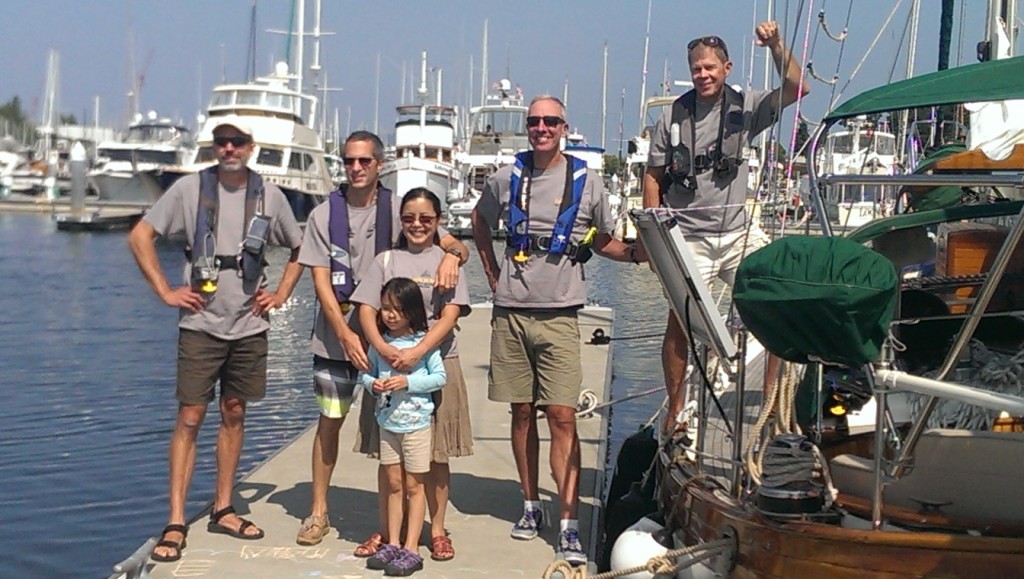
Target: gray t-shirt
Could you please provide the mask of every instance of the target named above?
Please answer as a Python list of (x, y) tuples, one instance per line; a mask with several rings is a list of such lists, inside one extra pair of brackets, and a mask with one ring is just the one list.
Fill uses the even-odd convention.
[[(470, 302), (465, 277), (460, 275), (455, 289), (441, 292), (434, 287), (438, 267), (445, 255), (445, 251), (436, 245), (419, 252), (409, 249), (394, 250), (376, 256), (352, 297), (352, 301), (371, 306), (379, 311), (380, 307), (380, 294), (385, 283), (393, 278), (402, 277), (412, 279), (420, 288), (426, 308), (429, 328), (437, 322), (443, 307), (451, 303), (460, 307), (460, 316), (468, 315)], [(442, 358), (449, 358), (459, 356), (454, 331), (448, 334), (439, 346)]]
[[(567, 256), (533, 252), (525, 264), (512, 260), (517, 250), (506, 246), (498, 262), (501, 267), (494, 299), (495, 305), (514, 308), (558, 308), (584, 305), (586, 300), (584, 265), (575, 263)], [(535, 169), (532, 174), (532, 198), (529, 202), (529, 231), (530, 235), (551, 236), (563, 195), (568, 162), (564, 161), (546, 169)], [(599, 232), (613, 234), (614, 220), (611, 214), (600, 175), (588, 169), (583, 195), (573, 228), (571, 242), (580, 242), (591, 226), (597, 227)], [(483, 193), (476, 206), (476, 211), (492, 229), (497, 226), (499, 218), (508, 220), (509, 187), (513, 165), (506, 165), (490, 176), (486, 181)], [(522, 176), (527, 179), (527, 170)]]
[[(350, 231), (350, 255), (353, 275), (358, 287), (373, 261), (375, 246), (376, 224), (376, 202), (364, 207), (348, 207)], [(331, 250), (329, 227), (330, 215), (330, 201), (324, 201), (310, 213), (298, 261), (304, 266), (330, 268)], [(343, 361), (348, 359), (332, 327), (326, 320), (322, 308), (318, 307), (315, 317), (310, 349), (313, 354), (326, 358)], [(401, 233), (399, 214), (400, 198), (393, 196), (392, 224), (393, 242)], [(352, 330), (362, 335), (355, 307), (344, 316)]]
[[(252, 314), (255, 292), (267, 283), (265, 276), (254, 282), (243, 281), (240, 270), (225, 269), (219, 272), (216, 292), (207, 297), (207, 305), (196, 314), (184, 309), (180, 310), (179, 328), (205, 332), (220, 339), (235, 340), (265, 332), (270, 328), (268, 316), (258, 317)], [(180, 178), (167, 190), (146, 214), (144, 218), (161, 236), (184, 236), (190, 246), (194, 239), (196, 226), (199, 195), (199, 174), (193, 174)], [(216, 231), (216, 255), (238, 255), (244, 235), (246, 187), (229, 188), (221, 184), (219, 188), (219, 204)], [(268, 242), (293, 249), (300, 247), (302, 233), (284, 195), (276, 185), (264, 181), (265, 188), (263, 213), (271, 219)], [(186, 263), (183, 280), (186, 285), (191, 281), (191, 263)]]
[[(745, 161), (734, 175), (716, 177), (714, 171), (706, 171), (697, 175), (697, 193), (677, 187), (669, 191), (662, 188), (663, 204), (671, 208), (688, 209), (679, 213), (677, 218), (684, 233), (720, 235), (742, 229), (747, 221), (744, 205), (746, 199), (749, 168)], [(750, 90), (744, 93), (742, 127), (738, 124), (739, 119), (727, 119), (726, 134), (738, 130), (745, 132), (741, 142), (749, 144), (751, 139), (775, 122), (768, 91)], [(696, 104), (695, 126), (696, 136), (695, 156), (705, 154), (714, 149), (718, 139), (722, 100), (717, 98), (712, 104), (697, 99)], [(656, 124), (651, 138), (648, 167), (666, 167), (670, 141), (672, 106), (667, 108)], [(730, 155), (743, 152), (726, 151)]]

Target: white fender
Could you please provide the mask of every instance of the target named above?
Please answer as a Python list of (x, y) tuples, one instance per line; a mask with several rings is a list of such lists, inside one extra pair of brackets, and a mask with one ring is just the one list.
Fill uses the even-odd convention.
[[(615, 571), (622, 570), (644, 564), (652, 557), (663, 555), (668, 549), (655, 541), (652, 535), (656, 532), (662, 530), (663, 526), (645, 516), (624, 531), (617, 539), (612, 550), (610, 561), (611, 570)], [(624, 575), (621, 579), (653, 579), (653, 575), (645, 571)]]

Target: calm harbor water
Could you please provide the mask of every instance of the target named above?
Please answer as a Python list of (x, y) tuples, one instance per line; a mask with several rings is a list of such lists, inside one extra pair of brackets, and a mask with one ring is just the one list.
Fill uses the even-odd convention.
[[(163, 305), (152, 293), (134, 264), (124, 233), (74, 234), (58, 232), (48, 215), (0, 214), (0, 286), (3, 307), (0, 316), (0, 539), (0, 577), (107, 577), (114, 564), (162, 528), (166, 519), (166, 456), (169, 434), (173, 427), (177, 311)], [(267, 398), (250, 407), (240, 475), (249, 471), (314, 422), (316, 410), (310, 391), (311, 358), (307, 349), (314, 299), (309, 276), (305, 274), (289, 305), (273, 315)], [(597, 258), (586, 268), (593, 301), (616, 309), (616, 327), (605, 330), (618, 339), (661, 332), (667, 309), (658, 281), (648, 269)], [(612, 386), (614, 399), (661, 385), (660, 337), (615, 341)], [(188, 512), (193, 517), (212, 499), (216, 407), (211, 407), (200, 441)], [(615, 406), (610, 435), (612, 451), (658, 408), (662, 398), (658, 394)], [(475, 253), (465, 269), (474, 301), (482, 301), (489, 294)], [(176, 245), (160, 244), (160, 260), (172, 281), (178, 275), (184, 258)], [(271, 256), (271, 277), (276, 278), (287, 254), (280, 250)]]

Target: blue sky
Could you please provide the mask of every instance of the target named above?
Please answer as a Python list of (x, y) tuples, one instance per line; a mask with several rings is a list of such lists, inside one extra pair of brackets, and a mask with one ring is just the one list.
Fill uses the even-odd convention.
[[(344, 88), (329, 95), (329, 114), (339, 108), (342, 129), (374, 128), (376, 57), (381, 54), (379, 124), (382, 135), (390, 131), (394, 106), (401, 103), (402, 69), (418, 71), (420, 50), (428, 50), (430, 66), (443, 68), (443, 94), (447, 103), (465, 105), (470, 93), (478, 100), (483, 22), (489, 20), (489, 79), (509, 76), (528, 96), (543, 93), (561, 95), (567, 78), (569, 83), (568, 117), (593, 143), (600, 145), (602, 50), (608, 44), (607, 148), (613, 153), (618, 147), (620, 109), (624, 118), (624, 138), (637, 133), (647, 4), (645, 0), (520, 0), (514, 2), (487, 0), (323, 0), (322, 29), (336, 34), (322, 39), (320, 60), (330, 86)], [(252, 0), (36, 0), (5, 2), (0, 39), (0, 102), (19, 95), (36, 121), (41, 113), (49, 48), (60, 52), (60, 111), (91, 119), (95, 95), (100, 97), (100, 123), (122, 128), (127, 119), (132, 37), (136, 74), (144, 74), (140, 106), (194, 125), (215, 83), (245, 80)], [(815, 70), (822, 76), (840, 75), (839, 87), (849, 82), (841, 100), (890, 80), (904, 78), (906, 48), (899, 49), (911, 0), (775, 0), (775, 16), (800, 59), (806, 35)], [(671, 79), (688, 79), (684, 47), (691, 38), (714, 33), (726, 39), (735, 65), (730, 81), (744, 85), (750, 68), (754, 22), (766, 19), (768, 0), (653, 0), (647, 86), (649, 95), (657, 91), (667, 63)], [(285, 36), (266, 31), (289, 27), (291, 0), (258, 0), (256, 73), (265, 75), (285, 54)], [(985, 0), (957, 0), (951, 66), (958, 62), (960, 4), (967, 1), (960, 62), (974, 63), (974, 46), (984, 35)], [(919, 24), (915, 75), (933, 71), (937, 63), (939, 0), (924, 0)], [(826, 111), (832, 87), (812, 80), (812, 93), (803, 104), (806, 117), (817, 119)], [(829, 27), (834, 33), (844, 28), (851, 1), (855, 1), (841, 62), (838, 45), (817, 28), (817, 13), (824, 7)], [(894, 6), (899, 7), (856, 76), (849, 79)], [(754, 49), (755, 84), (761, 81), (766, 49)], [(312, 30), (315, 0), (307, 0), (307, 30)], [(468, 85), (471, 54), (475, 69), (472, 91)], [(310, 43), (305, 51), (310, 64), (312, 48)]]

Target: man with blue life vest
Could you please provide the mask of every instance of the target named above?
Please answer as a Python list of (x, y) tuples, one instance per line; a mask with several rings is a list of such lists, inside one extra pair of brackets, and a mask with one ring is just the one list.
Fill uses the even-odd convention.
[[(564, 105), (553, 96), (538, 96), (529, 104), (527, 131), (532, 150), (517, 155), (515, 164), (503, 167), (489, 177), (472, 216), (474, 238), (494, 297), (488, 399), (512, 405), (511, 441), (524, 499), (524, 515), (513, 527), (511, 537), (523, 540), (535, 538), (543, 522), (538, 491), (539, 441), (536, 408), (543, 407), (551, 434), (550, 464), (558, 490), (560, 529), (556, 553), (572, 564), (585, 564), (587, 557), (579, 537), (577, 516), (580, 457), (574, 414), (582, 382), (578, 312), (586, 302), (586, 290), (582, 266), (594, 252), (617, 261), (644, 261), (642, 252), (613, 238), (614, 218), (609, 209), (601, 177), (580, 160), (560, 152), (560, 142), (567, 134)], [(500, 261), (494, 252), (492, 232), (502, 218), (508, 227), (507, 242)]]
[[(237, 466), (243, 442), (246, 402), (263, 398), (266, 389), (268, 312), (282, 305), (290, 296), (303, 269), (297, 262), (302, 233), (283, 193), (245, 166), (253, 151), (252, 130), (241, 118), (227, 115), (211, 132), (218, 164), (174, 183), (129, 234), (129, 245), (142, 272), (155, 293), (168, 305), (180, 309), (176, 397), (180, 403), (170, 447), (169, 522), (151, 556), (161, 562), (178, 561), (186, 544), (185, 505), (195, 461), (196, 439), (219, 380), (221, 422), (216, 443), (217, 469), (213, 513), (206, 529), (249, 541), (263, 538), (263, 531), (236, 514), (231, 504)], [(184, 234), (188, 244), (185, 286), (172, 288), (160, 267), (154, 243), (155, 238)], [(264, 253), (269, 242), (292, 250), (276, 291), (265, 290)]]
[[(676, 219), (705, 281), (710, 286), (715, 277), (732, 286), (738, 265), (743, 256), (767, 244), (767, 238), (758, 225), (750, 222), (744, 206), (747, 196), (748, 167), (743, 156), (743, 148), (755, 136), (776, 122), (782, 109), (810, 92), (801, 77), (802, 67), (784, 45), (775, 22), (767, 21), (754, 28), (758, 44), (768, 48), (783, 79), (782, 86), (772, 91), (750, 90), (741, 93), (725, 83), (732, 66), (725, 42), (717, 36), (700, 37), (687, 44), (688, 58), (694, 88), (680, 96), (654, 127), (644, 182), (643, 204), (645, 208), (666, 207), (676, 210)], [(680, 422), (687, 394), (684, 381), (688, 354), (687, 337), (676, 315), (670, 312), (662, 350), (663, 368), (669, 403), (663, 430), (669, 434), (686, 425)], [(773, 373), (774, 359), (770, 358), (765, 383)]]
[[(312, 497), (310, 513), (303, 521), (295, 541), (303, 545), (317, 545), (330, 530), (327, 499), (329, 485), (338, 456), (339, 432), (353, 400), (358, 372), (370, 368), (365, 343), (357, 315), (349, 300), (377, 254), (391, 248), (401, 230), (399, 210), (401, 198), (379, 184), (379, 173), (384, 160), (384, 147), (379, 137), (369, 131), (356, 131), (345, 140), (343, 158), (348, 184), (333, 193), (310, 213), (298, 262), (310, 268), (318, 303), (310, 347), (314, 356), (313, 385), (320, 413), (312, 451)], [(445, 232), (438, 232), (442, 237), (440, 245), (447, 253), (436, 276), (438, 286), (444, 289), (454, 288), (458, 282), (459, 268), (468, 258), (468, 251), (464, 244)], [(395, 359), (392, 364), (398, 369), (402, 363)]]

